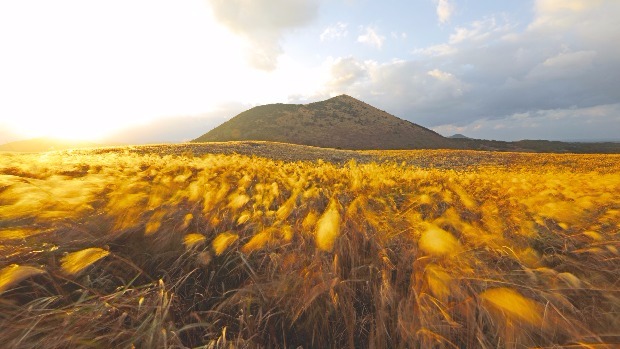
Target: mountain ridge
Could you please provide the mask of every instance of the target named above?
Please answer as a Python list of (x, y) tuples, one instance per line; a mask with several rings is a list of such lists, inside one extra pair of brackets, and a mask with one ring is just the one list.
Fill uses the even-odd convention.
[(281, 103), (256, 106), (241, 113), (190, 142), (264, 141), (285, 143), (327, 148), (355, 150), (457, 149), (470, 150), (523, 152), (572, 153), (620, 153), (620, 143), (609, 142), (589, 143), (566, 142), (542, 140), (523, 140), (511, 142), (470, 138), (459, 134), (449, 137), (445, 137), (429, 129), (409, 121), (402, 119), (347, 95), (341, 95), (322, 101), (305, 104), (285, 104)]
[(451, 141), (432, 130), (395, 116), (347, 95), (340, 95), (323, 101), (306, 104), (269, 104), (254, 107), (241, 113), (192, 141), (194, 142), (223, 141), (272, 141), (314, 146), (357, 150), (370, 149), (435, 149), (452, 147)]
[(456, 133), (458, 134), (455, 134), (451, 136), (450, 136), (446, 138), (455, 139), (473, 139), (462, 134)]

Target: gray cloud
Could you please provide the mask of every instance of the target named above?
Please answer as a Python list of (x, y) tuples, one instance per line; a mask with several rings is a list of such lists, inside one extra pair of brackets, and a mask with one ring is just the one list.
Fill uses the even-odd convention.
[[(534, 19), (525, 30), (517, 31), (516, 26), (501, 19), (487, 18), (463, 28), (457, 28), (448, 42), (414, 51), (412, 60), (383, 63), (359, 61), (351, 57), (336, 61), (332, 70), (333, 78), (327, 89), (327, 94), (349, 93), (407, 119), (431, 127), (446, 125), (453, 127), (470, 125), (478, 120), (510, 120), (515, 115), (526, 113), (530, 121), (560, 110), (576, 113), (593, 107), (620, 104), (620, 71), (617, 67), (620, 60), (620, 48), (610, 38), (620, 37), (620, 27), (616, 24), (620, 9), (620, 2), (576, 0), (569, 2), (575, 6), (564, 6), (562, 1), (538, 0)], [(588, 122), (593, 116), (583, 112), (581, 117), (568, 124), (576, 128), (579, 122)], [(617, 109), (602, 109), (609, 113)], [(610, 113), (606, 120), (614, 120)]]
[(358, 61), (352, 57), (348, 57), (346, 58), (339, 58), (331, 65), (331, 74), (332, 78), (329, 82), (329, 89), (338, 90), (342, 90), (350, 88), (356, 84), (363, 84), (368, 76), (367, 68), (363, 63)]
[(217, 20), (231, 30), (247, 39), (250, 46), (247, 52), (248, 61), (253, 67), (264, 70), (272, 70), (276, 68), (278, 56), (283, 52), (280, 43), (280, 39), (285, 32), (308, 24), (317, 17), (320, 0), (207, 0)]
[(620, 141), (617, 129), (620, 122), (620, 104), (611, 104), (585, 108), (576, 108), (552, 110), (541, 110), (516, 114), (500, 119), (487, 119), (477, 120), (468, 124), (459, 126), (452, 124), (439, 126), (432, 128), (437, 132), (447, 136), (457, 133), (461, 133), (474, 138), (486, 138), (512, 141), (526, 139), (539, 139), (573, 141), (609, 140)]

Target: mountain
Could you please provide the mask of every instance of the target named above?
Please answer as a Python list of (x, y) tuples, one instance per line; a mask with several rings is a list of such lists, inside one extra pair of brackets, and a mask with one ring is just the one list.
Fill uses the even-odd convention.
[(595, 143), (575, 142), (567, 142), (543, 140), (524, 140), (508, 142), (506, 141), (488, 140), (468, 138), (453, 138), (453, 149), (469, 149), (474, 150), (497, 151), (526, 152), (561, 153), (595, 153), (616, 154), (620, 153), (620, 143), (614, 142), (599, 142)]
[(82, 141), (69, 141), (42, 137), (44, 138), (37, 138), (25, 140), (11, 142), (0, 145), (0, 151), (23, 152), (40, 152), (56, 150), (62, 150), (78, 148), (96, 147), (101, 145), (92, 142)]
[(272, 104), (255, 107), (241, 113), (192, 141), (195, 142), (226, 141), (271, 141), (323, 147), (349, 149), (432, 149), (452, 147), (452, 141), (433, 131), (408, 121), (401, 119), (347, 95), (341, 95), (324, 101), (302, 105), (298, 104)]
[(455, 139), (471, 139), (471, 138), (466, 136), (462, 134), (455, 134), (453, 135), (448, 137), (448, 138)]

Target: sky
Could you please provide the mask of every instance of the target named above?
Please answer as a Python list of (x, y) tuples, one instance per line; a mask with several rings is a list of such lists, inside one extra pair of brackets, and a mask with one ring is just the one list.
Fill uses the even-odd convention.
[(0, 143), (43, 136), (107, 142), (141, 143), (186, 141), (199, 136), (242, 111), (264, 103), (310, 103), (345, 93), (392, 114), (447, 135), (460, 133), (470, 137), (502, 140), (539, 139), (562, 140), (620, 140), (620, 25), (620, 0), (165, 0), (0, 0)]

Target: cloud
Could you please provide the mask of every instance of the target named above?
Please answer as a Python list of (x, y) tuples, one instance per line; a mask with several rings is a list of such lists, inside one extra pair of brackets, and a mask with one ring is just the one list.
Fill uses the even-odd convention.
[(196, 138), (216, 127), (225, 121), (245, 110), (250, 106), (234, 103), (220, 105), (218, 109), (212, 112), (194, 116), (187, 116), (165, 117), (157, 119), (147, 123), (126, 128), (111, 135), (102, 140), (101, 143), (114, 144), (140, 144), (170, 142), (186, 142)]
[(447, 92), (453, 97), (458, 97), (462, 96), (465, 91), (469, 89), (469, 85), (460, 80), (450, 73), (442, 71), (438, 69), (433, 69), (426, 74), (434, 78), (441, 84), (440, 89), (445, 92)]
[(481, 42), (502, 33), (507, 33), (514, 28), (514, 25), (507, 22), (498, 25), (498, 20), (494, 17), (490, 17), (475, 21), (466, 27), (456, 27), (455, 32), (449, 36), (449, 43), (453, 45), (466, 41), (472, 42), (475, 41)]
[[(599, 0), (538, 0), (535, 4), (535, 9), (537, 16), (536, 20), (531, 24), (531, 28), (549, 26), (562, 27), (566, 27), (574, 24), (576, 17), (580, 17), (584, 14), (599, 7), (603, 1)], [(607, 2), (614, 2), (612, 1), (607, 0)]]
[(526, 75), (525, 79), (538, 80), (538, 81), (549, 80), (568, 79), (582, 77), (588, 74), (592, 71), (595, 60), (598, 52), (591, 50), (584, 50), (582, 51), (568, 52), (566, 53), (562, 52), (555, 56), (548, 58), (541, 63), (537, 65)]
[(248, 42), (247, 57), (250, 64), (257, 69), (270, 71), (276, 69), (278, 56), (283, 53), (280, 43), (282, 35), (286, 32), (307, 25), (317, 17), (320, 0), (207, 0), (216, 19), (235, 33), (245, 38)]
[(543, 0), (541, 1), (537, 1), (536, 8), (539, 13), (555, 13), (567, 10), (573, 12), (578, 12), (582, 11), (587, 8), (593, 3), (600, 2), (599, 0)]
[(364, 28), (364, 33), (358, 36), (357, 41), (364, 44), (374, 47), (377, 49), (381, 49), (385, 40), (385, 36), (380, 35), (375, 28), (369, 26), (369, 27)]
[(344, 38), (348, 36), (348, 29), (347, 31), (348, 23), (337, 22), (337, 23), (328, 27), (321, 33), (320, 38), (321, 42), (327, 41)]
[(414, 55), (433, 56), (441, 56), (450, 55), (456, 53), (457, 51), (456, 47), (448, 44), (439, 44), (424, 48), (420, 48), (416, 49), (412, 52)]
[(369, 73), (368, 69), (372, 62), (360, 62), (352, 57), (347, 57), (345, 58), (339, 58), (332, 62), (330, 62), (330, 79), (327, 83), (328, 94), (338, 94), (343, 93), (355, 85), (365, 83)]
[(408, 34), (405, 32), (398, 32), (392, 31), (391, 33), (391, 37), (394, 39), (398, 39), (405, 40), (408, 38)]
[(620, 104), (612, 104), (585, 108), (578, 108), (543, 110), (539, 110), (517, 113), (502, 119), (479, 119), (465, 125), (457, 125), (451, 124), (433, 127), (434, 131), (447, 136), (460, 133), (472, 138), (495, 139), (513, 141), (527, 139), (541, 139), (571, 141), (582, 141), (607, 140), (620, 141), (617, 131), (617, 126), (620, 122)]
[(425, 65), (412, 61), (396, 61), (380, 64), (374, 61), (360, 61), (352, 57), (337, 59), (332, 63), (331, 78), (326, 85), (325, 95), (334, 95), (345, 93), (359, 97), (373, 105), (380, 107), (390, 107), (392, 112), (405, 118), (410, 110), (431, 110), (441, 105), (445, 107), (446, 100), (457, 98), (462, 98), (463, 94), (469, 89), (468, 85), (449, 72), (438, 69), (428, 69)]
[[(593, 125), (613, 125), (615, 108), (595, 108), (620, 104), (620, 70), (616, 69), (620, 58), (620, 48), (609, 39), (620, 36), (620, 29), (617, 25), (617, 16), (620, 12), (620, 1), (570, 1), (568, 5), (560, 6), (563, 1), (538, 0), (532, 21), (521, 28), (502, 17), (488, 17), (455, 29), (447, 42), (414, 50), (412, 59), (370, 64), (352, 57), (332, 61), (338, 68), (332, 70), (331, 81), (325, 85), (325, 94), (348, 93), (399, 116), (428, 127), (461, 127), (491, 120), (498, 130), (505, 130), (516, 123), (515, 115), (528, 115), (530, 119), (539, 118), (541, 127), (552, 125), (552, 115), (564, 110), (581, 118), (557, 119), (557, 123), (567, 122), (566, 126), (552, 128), (547, 138), (563, 129), (569, 135), (569, 128), (579, 134), (579, 123), (594, 122), (592, 110), (597, 110), (604, 114)], [(355, 74), (344, 74), (349, 68)], [(490, 133), (493, 129), (483, 128)]]
[(442, 24), (449, 22), (449, 21), (452, 16), (454, 12), (454, 5), (452, 4), (447, 0), (434, 0), (437, 4), (436, 12), (438, 17), (439, 22)]

